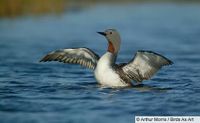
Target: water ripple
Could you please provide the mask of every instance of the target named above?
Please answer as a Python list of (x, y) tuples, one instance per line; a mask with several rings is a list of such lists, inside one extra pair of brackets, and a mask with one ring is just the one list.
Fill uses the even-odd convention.
[[(200, 86), (199, 82), (200, 78), (199, 73), (200, 50), (199, 35), (200, 26), (199, 5), (188, 4), (180, 5), (168, 4), (141, 4), (113, 6), (105, 5), (100, 5), (86, 9), (77, 13), (65, 13), (58, 18), (52, 15), (39, 18), (29, 17), (6, 19), (0, 19), (0, 111), (0, 123), (28, 123), (26, 122), (42, 123), (46, 122), (51, 123), (64, 123), (68, 122), (77, 123), (89, 123), (93, 122), (98, 123), (106, 122), (113, 123), (121, 123), (133, 121), (135, 115), (197, 115), (200, 111)], [(101, 56), (106, 50), (106, 43), (103, 38), (98, 36), (95, 32), (99, 30), (104, 30), (108, 26), (119, 29), (123, 41), (118, 58), (118, 62), (126, 62), (133, 58), (136, 50), (151, 50), (163, 54), (175, 63), (171, 66), (164, 67), (150, 80), (144, 81), (144, 83), (133, 87), (120, 89), (104, 88), (98, 85), (91, 70), (85, 69), (79, 66), (59, 63), (56, 62), (42, 63), (37, 62), (47, 53), (60, 48), (75, 47), (88, 47), (92, 49)], [(106, 21), (101, 18), (107, 18)]]

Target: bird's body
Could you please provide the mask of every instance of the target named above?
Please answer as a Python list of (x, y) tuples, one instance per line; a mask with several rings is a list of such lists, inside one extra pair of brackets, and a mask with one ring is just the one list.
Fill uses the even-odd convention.
[(58, 50), (50, 53), (45, 56), (41, 61), (58, 61), (66, 63), (80, 64), (81, 65), (94, 70), (94, 74), (97, 81), (97, 82), (103, 86), (110, 87), (125, 87), (133, 85), (131, 84), (132, 80), (140, 83), (144, 80), (150, 79), (162, 66), (173, 64), (170, 60), (163, 56), (159, 54), (155, 53), (151, 51), (138, 51), (133, 59), (127, 63), (119, 64), (120, 65), (115, 64), (118, 52), (120, 48), (121, 39), (117, 31), (113, 29), (109, 29), (104, 32), (97, 32), (99, 33), (107, 38), (108, 42), (108, 49), (106, 53), (101, 57), (100, 57), (91, 50), (87, 48), (65, 49)]
[(130, 84), (128, 84), (122, 80), (120, 76), (117, 72), (115, 66), (115, 55), (111, 54), (113, 53), (107, 52), (99, 59), (99, 60), (97, 64), (96, 69), (94, 71), (95, 77), (98, 82), (99, 83), (104, 86), (115, 87), (120, 87), (127, 86)]

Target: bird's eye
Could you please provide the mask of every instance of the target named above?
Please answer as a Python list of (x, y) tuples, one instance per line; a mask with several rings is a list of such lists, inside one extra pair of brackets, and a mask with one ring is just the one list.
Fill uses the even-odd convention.
[(112, 32), (109, 33), (112, 34)]

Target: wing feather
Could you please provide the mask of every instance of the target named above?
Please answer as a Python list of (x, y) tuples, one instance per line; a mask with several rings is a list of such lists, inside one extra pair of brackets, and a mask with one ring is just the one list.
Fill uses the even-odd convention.
[(99, 59), (99, 56), (91, 50), (87, 48), (77, 48), (75, 49), (62, 49), (51, 52), (45, 56), (40, 60), (40, 62), (55, 61), (63, 62), (63, 63), (80, 64), (82, 66), (92, 69), (94, 69), (95, 68), (97, 63)]
[(165, 57), (157, 53), (150, 51), (138, 51), (135, 56), (130, 62), (125, 65), (122, 66), (122, 69), (124, 73), (125, 73), (127, 77), (138, 82), (141, 82), (142, 80), (146, 80), (151, 78), (156, 72), (164, 66), (167, 65), (173, 64), (174, 63)]

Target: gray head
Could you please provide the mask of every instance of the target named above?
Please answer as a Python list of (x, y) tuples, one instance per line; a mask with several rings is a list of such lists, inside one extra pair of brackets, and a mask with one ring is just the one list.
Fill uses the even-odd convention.
[(109, 44), (108, 47), (108, 51), (112, 53), (116, 53), (114, 54), (118, 53), (118, 52), (120, 49), (121, 39), (119, 33), (118, 34), (117, 30), (113, 29), (108, 29), (103, 32), (97, 32), (100, 34), (106, 37), (107, 40)]

